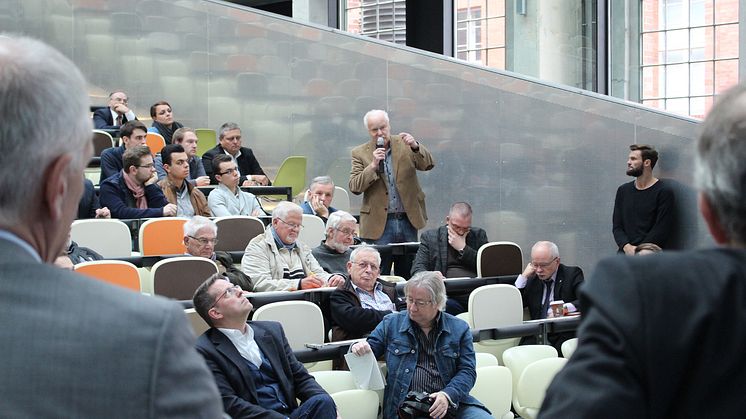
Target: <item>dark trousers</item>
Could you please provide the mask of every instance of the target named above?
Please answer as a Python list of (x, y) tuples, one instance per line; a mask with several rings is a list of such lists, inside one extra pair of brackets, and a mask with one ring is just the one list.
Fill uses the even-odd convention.
[(332, 398), (327, 394), (320, 394), (313, 396), (304, 402), (294, 411), (290, 415), (290, 419), (304, 419), (309, 418), (332, 419), (336, 419), (337, 415), (336, 406)]
[[(376, 240), (366, 240), (369, 244), (384, 245), (395, 243), (412, 242), (417, 241), (417, 231), (408, 219), (405, 213), (388, 214), (385, 228), (381, 237)], [(409, 279), (414, 255), (393, 255), (391, 249), (386, 249), (379, 252), (382, 260), (381, 265), (381, 275), (388, 275), (392, 274), (392, 263), (394, 274)]]

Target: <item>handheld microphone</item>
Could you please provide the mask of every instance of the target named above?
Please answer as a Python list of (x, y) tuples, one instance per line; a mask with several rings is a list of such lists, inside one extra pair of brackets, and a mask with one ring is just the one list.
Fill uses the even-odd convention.
[[(384, 148), (385, 146), (385, 142), (384, 137), (380, 136), (378, 136), (376, 144), (377, 148)], [(379, 163), (378, 172), (383, 174), (384, 170), (384, 162), (382, 159)]]

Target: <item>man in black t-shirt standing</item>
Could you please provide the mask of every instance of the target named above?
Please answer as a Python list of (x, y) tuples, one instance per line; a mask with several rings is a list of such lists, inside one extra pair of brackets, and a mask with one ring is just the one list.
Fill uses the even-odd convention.
[(652, 146), (633, 144), (630, 149), (627, 165), (627, 175), (635, 177), (634, 181), (621, 185), (618, 189), (616, 195), (613, 216), (613, 234), (620, 253), (633, 255), (637, 245), (644, 242), (656, 244), (665, 250), (673, 225), (674, 194), (671, 187), (663, 181), (653, 176), (652, 172), (658, 159), (658, 153)]

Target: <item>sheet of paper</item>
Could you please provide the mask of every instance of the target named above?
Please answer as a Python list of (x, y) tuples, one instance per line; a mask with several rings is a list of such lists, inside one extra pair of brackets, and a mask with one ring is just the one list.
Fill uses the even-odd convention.
[(384, 383), (382, 375), (376, 359), (371, 351), (362, 356), (358, 356), (353, 353), (349, 353), (345, 354), (345, 359), (349, 368), (352, 373), (358, 388), (369, 390), (380, 390), (384, 388)]

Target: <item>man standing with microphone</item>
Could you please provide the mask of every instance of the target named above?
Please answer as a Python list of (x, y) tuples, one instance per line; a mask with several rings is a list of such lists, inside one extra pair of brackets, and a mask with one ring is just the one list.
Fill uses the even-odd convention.
[[(360, 237), (372, 244), (384, 244), (417, 241), (417, 231), (426, 225), (427, 219), (424, 194), (419, 184), (416, 170), (426, 171), (434, 168), (434, 160), (430, 152), (409, 133), (403, 132), (398, 135), (390, 135), (389, 116), (384, 110), (371, 110), (364, 117), (363, 121), (371, 140), (352, 149), (352, 166), (348, 189), (355, 194), (363, 194), (363, 201), (360, 211)], [(411, 266), (411, 259), (404, 257), (397, 257), (395, 273), (408, 278)], [(391, 252), (382, 251), (381, 274), (390, 274), (392, 258)]]

